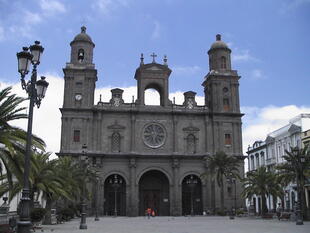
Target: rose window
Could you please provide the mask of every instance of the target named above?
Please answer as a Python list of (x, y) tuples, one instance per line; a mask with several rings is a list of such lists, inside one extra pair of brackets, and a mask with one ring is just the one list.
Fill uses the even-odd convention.
[(165, 141), (166, 137), (166, 133), (163, 127), (159, 124), (155, 123), (151, 123), (151, 124), (146, 125), (143, 131), (143, 140), (146, 145), (152, 148), (157, 148), (163, 145)]

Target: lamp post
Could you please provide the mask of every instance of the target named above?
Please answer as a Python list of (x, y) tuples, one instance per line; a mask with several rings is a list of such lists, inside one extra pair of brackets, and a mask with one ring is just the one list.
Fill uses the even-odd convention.
[(117, 217), (117, 190), (122, 184), (123, 183), (122, 178), (115, 174), (114, 177), (109, 180), (109, 182), (112, 186), (114, 189), (114, 200), (115, 198), (114, 205), (114, 217)]
[[(30, 101), (29, 106), (28, 121), (26, 143), (26, 149), (24, 161), (23, 187), (21, 201), (21, 207), (19, 215), (19, 220), (17, 224), (17, 233), (29, 233), (32, 224), (30, 218), (30, 187), (29, 182), (30, 162), (30, 158), (32, 139), (33, 108), (35, 104), (39, 109), (41, 102), (41, 100), (45, 97), (45, 93), (49, 83), (45, 81), (45, 77), (41, 76), (41, 79), (37, 81), (37, 67), (40, 63), (41, 54), (43, 53), (44, 48), (41, 46), (39, 41), (35, 41), (35, 44), (29, 47), (23, 47), (23, 51), (17, 53), (18, 65), (18, 71), (21, 76), (21, 86), (27, 93)], [(30, 81), (26, 82), (25, 77), (29, 72), (29, 70), (31, 63), (33, 67)]]
[(236, 207), (236, 180), (233, 176), (232, 173), (227, 179), (227, 183), (231, 185), (234, 184), (234, 196), (232, 196), (231, 200), (231, 204), (234, 199), (234, 207), (232, 204), (229, 218), (231, 219), (235, 219), (234, 218)]
[(191, 200), (191, 216), (194, 216), (194, 211), (193, 198), (194, 190), (198, 182), (199, 181), (192, 176), (194, 175), (191, 175), (186, 181), (187, 186), (190, 188)]
[(98, 187), (99, 179), (97, 176), (96, 180), (95, 189), (95, 219), (93, 220), (98, 221), (99, 221), (98, 212)]
[[(84, 178), (83, 182), (81, 202), (81, 214), (80, 229), (87, 229), (86, 218), (86, 205), (87, 207), (85, 200), (85, 194), (86, 178), (84, 175), (83, 180)], [(87, 146), (85, 143), (82, 147), (82, 154), (80, 162), (81, 167), (83, 170), (85, 176), (85, 171), (87, 168), (88, 161), (87, 152)]]
[(296, 173), (297, 191), (297, 198), (298, 196), (296, 211), (296, 225), (303, 225), (303, 220), (302, 205), (301, 201), (302, 191), (303, 191), (301, 185), (302, 187), (302, 183), (301, 181), (303, 174), (303, 164), (305, 161), (305, 157), (298, 152), (300, 152), (298, 148), (296, 147), (295, 147), (292, 152), (293, 152), (294, 156), (297, 160), (296, 169)]

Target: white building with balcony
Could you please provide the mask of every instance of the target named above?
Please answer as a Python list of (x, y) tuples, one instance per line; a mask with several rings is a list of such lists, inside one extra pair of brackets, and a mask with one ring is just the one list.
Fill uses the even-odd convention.
[[(303, 146), (302, 139), (303, 141), (305, 132), (309, 132), (310, 126), (310, 114), (301, 114), (290, 120), (288, 124), (268, 134), (265, 141), (255, 141), (252, 147), (249, 146), (247, 151), (248, 157), (248, 165), (249, 171), (255, 170), (260, 166), (266, 166), (270, 170), (274, 170), (274, 165), (282, 163), (286, 161), (282, 158), (286, 150), (290, 151), (291, 147), (295, 147), (302, 148)], [(275, 210), (279, 202), (283, 208), (288, 211), (294, 209), (294, 205), (297, 200), (297, 195), (296, 184), (291, 183), (291, 184), (284, 188), (285, 196), (281, 199), (270, 196), (267, 199), (267, 206), (269, 210)], [(251, 202), (255, 207), (256, 213), (259, 213), (261, 208), (259, 205), (260, 201), (260, 197), (253, 197)], [(309, 201), (310, 191), (306, 189), (306, 197), (307, 205), (309, 208)]]
[[(258, 167), (267, 165), (266, 164), (266, 143), (263, 141), (255, 141), (252, 146), (249, 146), (247, 151), (248, 157), (248, 171), (252, 171), (257, 169)], [(247, 206), (253, 206), (254, 208), (254, 212), (260, 214), (261, 212), (261, 207), (260, 203), (261, 201), (261, 197), (259, 196), (254, 195), (251, 199), (252, 200), (247, 200)]]

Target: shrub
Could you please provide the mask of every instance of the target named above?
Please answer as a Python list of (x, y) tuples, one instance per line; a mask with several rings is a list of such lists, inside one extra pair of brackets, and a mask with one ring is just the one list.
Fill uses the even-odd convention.
[(236, 215), (239, 216), (244, 214), (244, 210), (242, 209), (237, 209), (236, 211)]
[(60, 211), (60, 215), (62, 216), (62, 220), (67, 221), (73, 218), (74, 218), (74, 210), (71, 208), (65, 208)]
[(42, 220), (46, 212), (46, 209), (42, 208), (34, 208), (33, 210), (32, 208), (30, 215), (32, 223), (33, 222), (38, 222)]
[(222, 216), (226, 216), (226, 213), (222, 211), (218, 210), (216, 213), (217, 215)]

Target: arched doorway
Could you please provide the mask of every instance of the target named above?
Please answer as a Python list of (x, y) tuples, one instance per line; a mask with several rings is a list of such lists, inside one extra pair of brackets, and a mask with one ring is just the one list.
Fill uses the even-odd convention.
[(185, 215), (202, 215), (203, 206), (202, 199), (202, 188), (201, 181), (199, 177), (195, 175), (188, 175), (183, 179), (182, 184), (182, 214)]
[(106, 180), (105, 179), (104, 190), (104, 213), (105, 215), (116, 216), (125, 216), (126, 214), (126, 184), (125, 179), (121, 176), (117, 174), (113, 174), (109, 176), (108, 176)]
[(142, 175), (139, 181), (139, 215), (145, 215), (145, 210), (148, 208), (154, 209), (157, 216), (166, 216), (170, 215), (169, 185), (169, 181), (165, 174), (159, 171), (155, 170), (151, 170)]

